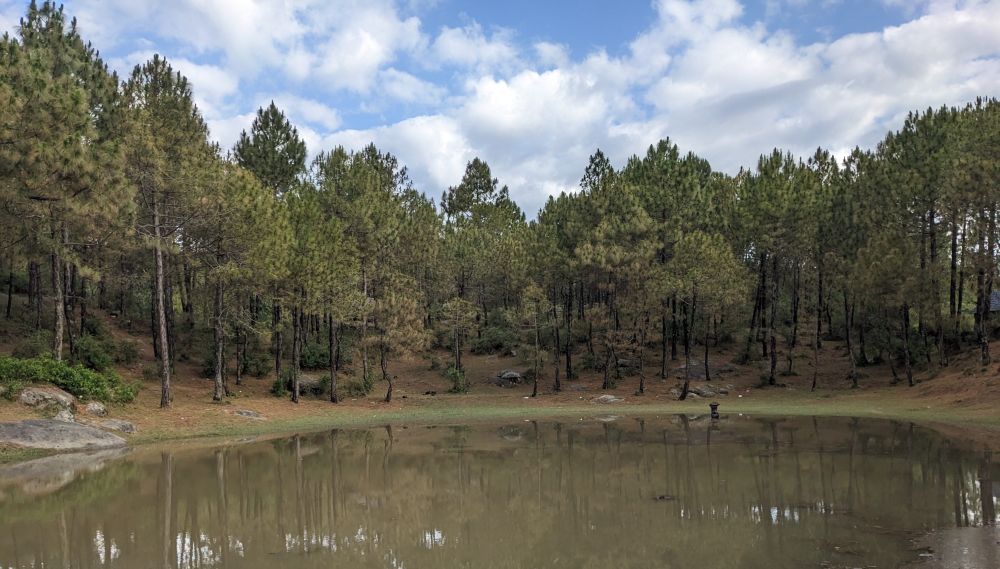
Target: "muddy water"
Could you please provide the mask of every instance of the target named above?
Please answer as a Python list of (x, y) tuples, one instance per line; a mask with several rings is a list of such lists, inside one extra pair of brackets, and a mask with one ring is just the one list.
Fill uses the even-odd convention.
[(55, 472), (40, 466), (0, 469), (0, 568), (290, 568), (621, 568), (717, 568), (904, 567), (930, 553), (914, 544), (930, 535), (965, 541), (948, 554), (961, 565), (963, 550), (990, 562), (990, 538), (965, 538), (964, 529), (996, 525), (1000, 469), (986, 452), (923, 428), (894, 422), (840, 419), (730, 417), (720, 420), (669, 418), (527, 422), (493, 425), (338, 430), (208, 448), (146, 451), (56, 463)]

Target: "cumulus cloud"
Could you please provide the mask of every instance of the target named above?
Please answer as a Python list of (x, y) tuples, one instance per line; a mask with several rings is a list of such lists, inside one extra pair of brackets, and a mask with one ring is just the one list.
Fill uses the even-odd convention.
[[(856, 145), (872, 146), (911, 109), (963, 102), (1000, 91), (1000, 0), (880, 0), (899, 23), (879, 31), (846, 35), (806, 44), (770, 22), (774, 10), (845, 9), (837, 0), (769, 0), (761, 22), (748, 15), (741, 0), (652, 0), (654, 19), (619, 50), (597, 47), (580, 55), (574, 46), (473, 20), (428, 28), (421, 18), (437, 0), (224, 0), (208, 3), (192, 1), (77, 0), (69, 9), (79, 17), (84, 35), (123, 64), (155, 50), (165, 54), (190, 78), (214, 137), (227, 148), (250, 123), (257, 107), (273, 98), (299, 127), (312, 152), (340, 144), (353, 149), (372, 142), (400, 157), (421, 189), (434, 196), (459, 181), (467, 161), (478, 155), (486, 160), (530, 216), (550, 194), (575, 187), (590, 154), (600, 146), (618, 165), (664, 136), (709, 159), (716, 168), (733, 173), (775, 146), (805, 155), (820, 145), (842, 153)], [(13, 26), (22, 7), (16, 0), (0, 0), (0, 26)]]

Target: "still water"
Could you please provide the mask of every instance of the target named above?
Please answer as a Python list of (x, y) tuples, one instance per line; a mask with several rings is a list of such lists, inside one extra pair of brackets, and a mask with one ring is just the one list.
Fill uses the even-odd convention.
[(234, 442), (213, 448), (146, 449), (121, 456), (56, 457), (45, 462), (0, 469), (0, 566), (4, 568), (243, 568), (247, 569), (380, 568), (714, 568), (905, 567), (922, 553), (912, 542), (928, 531), (996, 525), (999, 467), (984, 450), (921, 427), (894, 422), (841, 419), (729, 417), (716, 422), (698, 418), (658, 418), (611, 418), (428, 428), (420, 426), (328, 431), (262, 441)]

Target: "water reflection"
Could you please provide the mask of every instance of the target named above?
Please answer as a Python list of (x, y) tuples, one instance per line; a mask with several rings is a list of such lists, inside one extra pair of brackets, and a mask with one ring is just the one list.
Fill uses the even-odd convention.
[(897, 566), (915, 556), (909, 539), (927, 530), (996, 524), (998, 467), (990, 456), (925, 429), (900, 423), (843, 419), (733, 419), (716, 422), (681, 417), (564, 423), (529, 422), (499, 426), (386, 428), (306, 434), (284, 439), (209, 449), (132, 454), (42, 495), (22, 480), (0, 485), (0, 568), (195, 568), (444, 567), (724, 567), (743, 568)]

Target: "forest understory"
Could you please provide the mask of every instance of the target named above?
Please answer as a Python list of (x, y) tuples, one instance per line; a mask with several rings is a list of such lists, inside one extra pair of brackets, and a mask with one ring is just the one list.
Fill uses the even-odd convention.
[[(551, 368), (540, 378), (538, 396), (532, 397), (531, 381), (502, 388), (495, 379), (505, 370), (528, 371), (523, 359), (516, 356), (463, 354), (463, 363), (470, 386), (466, 393), (451, 393), (452, 382), (440, 368), (433, 370), (431, 362), (447, 360), (452, 354), (445, 350), (434, 350), (389, 362), (397, 376), (394, 399), (387, 404), (382, 396), (385, 386), (378, 382), (368, 396), (347, 396), (334, 406), (325, 395), (304, 395), (297, 404), (273, 394), (274, 374), (244, 377), (240, 386), (230, 384), (231, 394), (221, 403), (212, 401), (213, 379), (204, 377), (199, 362), (176, 363), (172, 406), (159, 410), (159, 380), (143, 373), (157, 364), (151, 345), (144, 341), (150, 331), (124, 331), (114, 317), (101, 310), (92, 310), (89, 317), (99, 319), (117, 342), (135, 342), (139, 356), (129, 365), (116, 364), (113, 369), (122, 379), (142, 385), (134, 402), (110, 406), (110, 415), (136, 424), (137, 433), (127, 436), (134, 445), (195, 438), (275, 434), (298, 430), (391, 424), (439, 424), (543, 419), (609, 420), (635, 416), (679, 414), (707, 415), (709, 402), (719, 402), (722, 415), (735, 414), (879, 417), (931, 425), (939, 429), (959, 430), (964, 437), (1000, 451), (1000, 365), (980, 366), (978, 345), (962, 351), (944, 368), (932, 365), (915, 370), (915, 387), (894, 380), (887, 362), (859, 366), (858, 388), (852, 388), (846, 342), (827, 339), (820, 351), (816, 390), (811, 389), (814, 368), (812, 348), (799, 349), (793, 359), (794, 374), (781, 373), (778, 386), (767, 387), (769, 360), (758, 353), (744, 364), (739, 342), (709, 347), (710, 382), (704, 379), (704, 345), (692, 346), (692, 395), (685, 401), (676, 401), (685, 372), (683, 352), (667, 362), (668, 378), (662, 378), (659, 360), (644, 366), (646, 392), (638, 395), (639, 375), (633, 368), (608, 389), (603, 389), (603, 372), (578, 368), (574, 379), (562, 382), (562, 390), (555, 392)], [(29, 322), (0, 319), (0, 356), (11, 354), (30, 332)], [(0, 422), (41, 417), (40, 411), (16, 402), (0, 400)], [(303, 381), (321, 380), (328, 370), (303, 371)], [(353, 381), (359, 370), (348, 367), (340, 371), (345, 382)], [(729, 392), (711, 397), (696, 395), (706, 387)], [(595, 401), (604, 394), (618, 399), (610, 404)], [(261, 418), (246, 417), (236, 411), (251, 411)], [(779, 361), (787, 367), (787, 356), (779, 351)]]

